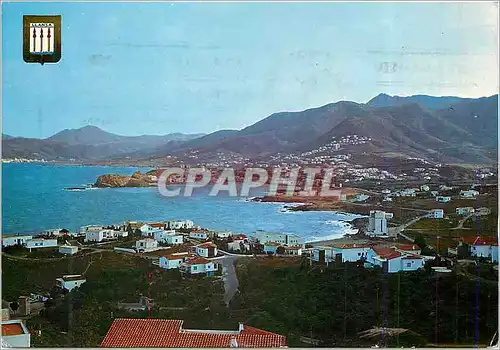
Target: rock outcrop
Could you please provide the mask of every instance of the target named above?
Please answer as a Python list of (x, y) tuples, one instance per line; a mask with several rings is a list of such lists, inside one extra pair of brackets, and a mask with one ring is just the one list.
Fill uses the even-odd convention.
[(127, 176), (114, 174), (107, 174), (99, 176), (94, 184), (95, 187), (104, 188), (109, 188), (132, 187), (149, 187), (156, 186), (156, 181), (150, 176), (142, 173), (138, 171), (131, 176)]

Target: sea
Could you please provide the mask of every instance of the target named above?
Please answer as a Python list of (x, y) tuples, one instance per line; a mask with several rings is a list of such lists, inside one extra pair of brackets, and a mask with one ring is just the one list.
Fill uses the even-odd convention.
[[(23, 233), (34, 233), (53, 228), (66, 228), (73, 232), (78, 231), (82, 225), (120, 224), (127, 220), (134, 221), (161, 221), (173, 219), (189, 219), (202, 227), (217, 230), (228, 230), (249, 235), (258, 230), (276, 232), (293, 233), (305, 238), (306, 242), (338, 238), (357, 232), (346, 222), (361, 216), (329, 211), (314, 211), (300, 212), (290, 211), (285, 208), (291, 203), (265, 203), (250, 201), (250, 198), (232, 197), (223, 192), (216, 196), (208, 196), (211, 187), (195, 189), (191, 197), (163, 197), (156, 188), (99, 188), (80, 191), (69, 191), (64, 188), (81, 186), (94, 182), (99, 175), (108, 174), (130, 175), (136, 171), (146, 172), (151, 168), (103, 166), (57, 165), (38, 163), (3, 163), (2, 168), (2, 234)], [(263, 195), (266, 189), (255, 189), (250, 192), (250, 197)]]

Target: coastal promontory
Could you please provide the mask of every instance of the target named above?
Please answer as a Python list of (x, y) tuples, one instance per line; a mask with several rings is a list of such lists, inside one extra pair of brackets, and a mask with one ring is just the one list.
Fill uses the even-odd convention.
[(151, 187), (156, 186), (157, 182), (156, 176), (147, 173), (144, 174), (138, 171), (131, 176), (122, 175), (114, 174), (105, 174), (98, 177), (94, 183), (94, 187), (103, 188), (109, 188), (132, 187)]

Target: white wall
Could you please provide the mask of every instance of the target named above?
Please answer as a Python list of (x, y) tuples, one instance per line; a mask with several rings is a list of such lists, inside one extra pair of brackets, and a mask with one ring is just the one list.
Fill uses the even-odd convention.
[(359, 260), (364, 256), (366, 257), (371, 249), (372, 248), (366, 247), (362, 247), (358, 248), (340, 249), (335, 249), (335, 253), (341, 253), (342, 255), (342, 262), (355, 262)]
[(160, 257), (159, 261), (160, 267), (167, 269), (174, 269), (179, 267), (183, 260), (183, 258), (173, 259), (168, 259), (165, 257)]
[(9, 246), (13, 246), (17, 244), (25, 245), (23, 244), (25, 244), (27, 240), (31, 239), (34, 237), (31, 235), (22, 235), (17, 236), (3, 236), (1, 237), (2, 241), (2, 246), (6, 247)]
[(491, 255), (492, 253), (491, 246), (487, 245), (479, 245), (475, 246), (471, 246), (471, 254), (472, 256), (481, 257), (487, 257)]
[(41, 248), (50, 247), (57, 247), (57, 239), (33, 239), (31, 240), (27, 240), (26, 243), (26, 248), (31, 249)]
[(208, 238), (208, 234), (204, 232), (191, 232), (189, 235), (190, 238), (202, 239), (206, 239)]

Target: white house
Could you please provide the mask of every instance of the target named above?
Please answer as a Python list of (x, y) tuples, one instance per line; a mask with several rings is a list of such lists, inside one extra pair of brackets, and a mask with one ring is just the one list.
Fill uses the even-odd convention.
[(408, 254), (403, 254), (397, 251), (392, 248), (386, 247), (373, 247), (369, 255), (368, 262), (372, 263), (373, 265), (382, 267), (385, 272), (391, 273), (395, 273), (401, 271), (412, 271), (417, 270), (424, 267), (425, 262), (424, 258), (416, 255)]
[(58, 243), (57, 244), (57, 239), (34, 238), (34, 239), (27, 240), (25, 244), (27, 249), (28, 248), (31, 252), (31, 249), (42, 248), (53, 247), (57, 247)]
[(190, 220), (170, 220), (168, 221), (167, 222), (167, 229), (190, 229), (194, 227), (194, 222)]
[(331, 246), (317, 246), (313, 248), (312, 255), (312, 259), (313, 261), (322, 263), (331, 262), (335, 260), (336, 252), (336, 250)]
[(216, 237), (219, 238), (227, 238), (231, 236), (232, 236), (232, 232), (230, 231), (217, 231), (215, 234)]
[(179, 268), (180, 266), (188, 256), (187, 252), (183, 253), (176, 253), (165, 256), (160, 257), (159, 262), (159, 266), (165, 269), (172, 269)]
[(456, 210), (456, 214), (459, 215), (467, 215), (475, 212), (475, 209), (472, 207), (457, 207)]
[(202, 257), (196, 257), (194, 258), (186, 259), (186, 261), (182, 262), (179, 267), (181, 272), (191, 274), (200, 274), (202, 273), (208, 276), (213, 275), (218, 269), (218, 265), (214, 262), (209, 260)]
[(467, 245), (471, 256), (475, 257), (490, 258), (494, 262), (498, 262), (498, 244), (497, 237), (491, 236), (476, 236), (478, 237), (471, 236), (466, 237), (462, 237), (460, 240), (459, 245)]
[(288, 255), (294, 255), (301, 256), (302, 254), (302, 246), (286, 246), (284, 247), (285, 251), (285, 254)]
[(380, 192), (383, 194), (390, 194), (391, 192), (391, 190), (389, 189), (385, 189)]
[(5, 247), (17, 245), (25, 245), (26, 241), (33, 239), (33, 235), (2, 235), (1, 238), (2, 243), (2, 247)]
[(56, 281), (56, 286), (69, 291), (77, 287), (80, 287), (84, 282), (85, 284), (86, 280), (82, 275), (65, 275), (61, 278), (57, 278)]
[(305, 243), (304, 239), (297, 235), (293, 234), (259, 231), (254, 232), (254, 237), (260, 242), (273, 242), (291, 246), (298, 245), (304, 247)]
[(453, 189), (453, 187), (448, 186), (444, 185), (440, 185), (439, 190), (444, 191), (448, 191)]
[(403, 197), (415, 197), (416, 195), (416, 190), (412, 188), (408, 188), (400, 191), (400, 195)]
[(101, 230), (94, 229), (96, 230), (92, 229), (91, 230), (87, 230), (85, 234), (85, 242), (101, 242), (105, 240), (111, 240), (116, 239), (120, 237), (126, 237), (128, 236), (128, 232), (114, 229), (99, 229)]
[(370, 198), (370, 196), (363, 194), (357, 194), (354, 199), (355, 202), (361, 202), (366, 200)]
[(367, 244), (359, 244), (353, 243), (355, 244), (343, 244), (333, 245), (333, 254), (332, 258), (335, 258), (335, 255), (340, 254), (341, 256), (342, 262), (355, 262), (361, 259), (366, 259), (370, 250), (371, 250), (371, 245)]
[(264, 244), (264, 253), (269, 254), (276, 254), (277, 252), (277, 248), (281, 246), (282, 246), (282, 244), (275, 242), (267, 242), (265, 243)]
[(371, 210), (370, 212), (368, 229), (367, 231), (367, 235), (372, 236), (387, 236), (388, 234), (387, 220), (393, 217), (393, 213), (387, 213), (383, 211), (375, 210)]
[(175, 230), (155, 230), (157, 231), (153, 231), (153, 239), (161, 243), (164, 243), (172, 245), (181, 244), (183, 243), (183, 235), (178, 233), (177, 234)]
[(158, 242), (155, 240), (151, 238), (146, 238), (136, 241), (136, 250), (139, 252), (145, 252), (155, 250), (158, 246)]
[(59, 253), (63, 254), (67, 254), (72, 255), (77, 253), (78, 251), (78, 247), (76, 246), (63, 245), (59, 247)]
[(206, 243), (201, 244), (194, 247), (195, 251), (196, 254), (201, 257), (207, 258), (216, 256), (218, 251), (217, 250), (217, 246), (214, 244), (210, 242), (206, 242)]
[(437, 202), (444, 203), (446, 203), (450, 201), (451, 201), (451, 197), (449, 196), (436, 196), (435, 199)]
[(208, 231), (200, 230), (190, 231), (189, 236), (190, 238), (204, 240), (208, 239), (209, 236)]
[(239, 235), (234, 235), (231, 237), (232, 241), (227, 243), (228, 247), (228, 250), (234, 251), (238, 251), (241, 250), (241, 246), (242, 244), (245, 250), (250, 250), (250, 245), (246, 235), (242, 234), (237, 234)]
[(439, 219), (445, 218), (444, 217), (444, 210), (442, 209), (432, 209), (431, 211), (430, 209), (429, 216), (430, 218)]
[(459, 195), (460, 195), (461, 198), (475, 198), (478, 194), (479, 196), (479, 192), (475, 190), (461, 190)]
[(80, 233), (81, 235), (85, 235), (88, 231), (99, 231), (103, 229), (103, 226), (99, 225), (88, 225), (80, 227)]
[(2, 339), (2, 344), (1, 348), (30, 348), (30, 333), (28, 329), (21, 320), (2, 320), (1, 324), (2, 334), (1, 341)]
[(427, 185), (421, 185), (420, 187), (420, 191), (425, 192), (430, 190), (430, 187)]
[(166, 228), (167, 224), (165, 223), (149, 223), (141, 226), (139, 229), (141, 231), (141, 235), (144, 236), (149, 237), (153, 237), (154, 233), (158, 231), (163, 230)]

